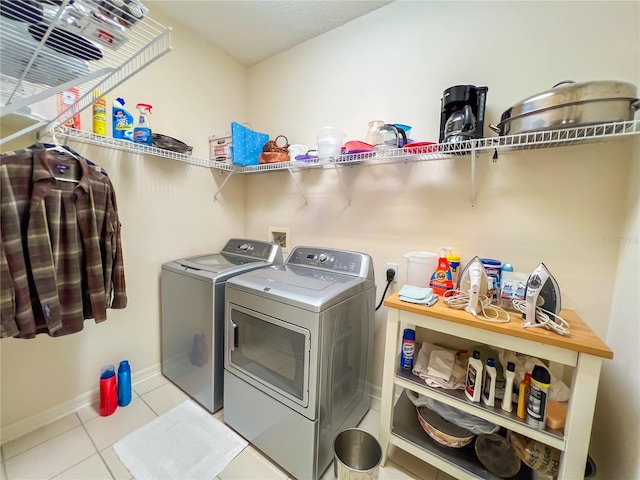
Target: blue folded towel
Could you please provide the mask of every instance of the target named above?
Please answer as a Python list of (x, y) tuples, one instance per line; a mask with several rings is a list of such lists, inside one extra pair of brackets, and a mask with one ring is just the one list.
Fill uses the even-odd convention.
[(434, 294), (433, 289), (429, 288), (423, 288), (410, 285), (404, 285), (399, 293), (399, 299), (406, 302), (430, 306), (434, 305), (438, 301), (438, 296)]

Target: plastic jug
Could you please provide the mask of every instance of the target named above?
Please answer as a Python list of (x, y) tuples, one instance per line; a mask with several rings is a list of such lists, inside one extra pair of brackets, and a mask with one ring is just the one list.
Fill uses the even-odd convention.
[(129, 364), (127, 360), (124, 360), (120, 362), (118, 370), (118, 406), (127, 406), (131, 401), (131, 373)]
[(115, 412), (118, 405), (118, 399), (115, 368), (114, 365), (109, 365), (101, 368), (100, 381), (100, 401), (99, 412), (101, 416), (108, 416)]

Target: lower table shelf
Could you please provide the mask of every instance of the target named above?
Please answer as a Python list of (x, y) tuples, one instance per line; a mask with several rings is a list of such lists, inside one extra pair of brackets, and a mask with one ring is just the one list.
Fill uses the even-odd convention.
[[(502, 479), (486, 469), (478, 459), (475, 452), (474, 441), (462, 448), (451, 448), (440, 445), (430, 438), (421, 427), (418, 421), (415, 407), (404, 391), (394, 408), (392, 428), (390, 442), (436, 466), (457, 478), (468, 478), (488, 480), (498, 480)], [(533, 472), (523, 464), (518, 473), (512, 479), (524, 480), (533, 479)]]

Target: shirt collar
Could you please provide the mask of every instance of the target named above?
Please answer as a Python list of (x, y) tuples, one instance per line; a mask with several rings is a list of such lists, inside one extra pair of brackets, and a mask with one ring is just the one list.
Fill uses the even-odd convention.
[[(42, 148), (33, 151), (33, 164), (32, 181), (33, 183), (45, 180), (53, 181), (54, 184), (56, 180), (50, 165), (49, 155), (46, 149)], [(86, 192), (89, 192), (89, 171), (88, 166), (82, 157), (75, 157), (70, 154), (66, 154), (60, 151), (60, 155), (64, 155), (67, 158), (76, 160), (81, 169), (82, 174), (77, 186), (81, 188)], [(31, 147), (39, 146), (36, 144)]]

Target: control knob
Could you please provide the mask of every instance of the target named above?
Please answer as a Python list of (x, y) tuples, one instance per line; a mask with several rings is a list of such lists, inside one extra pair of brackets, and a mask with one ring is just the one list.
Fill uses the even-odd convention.
[(318, 256), (318, 260), (321, 262), (325, 262), (327, 259), (327, 255), (323, 253)]

